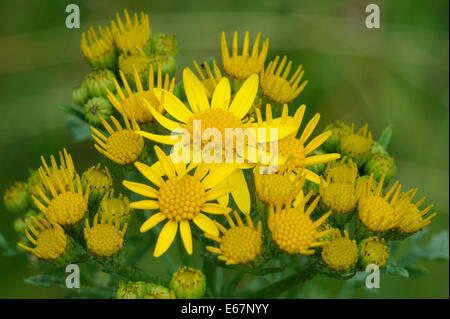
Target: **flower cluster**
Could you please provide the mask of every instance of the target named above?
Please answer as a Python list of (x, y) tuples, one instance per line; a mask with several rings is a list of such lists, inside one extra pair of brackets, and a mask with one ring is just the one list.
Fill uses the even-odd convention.
[[(152, 35), (148, 15), (141, 12), (132, 16), (125, 10), (123, 19), (118, 13), (111, 26), (92, 28), (81, 35), (81, 52), (93, 69), (80, 86), (72, 92), (74, 101), (84, 107), (83, 119), (90, 125), (95, 149), (105, 156), (106, 165), (98, 164), (79, 174), (69, 153), (64, 149), (59, 155), (59, 165), (52, 154), (49, 165), (42, 156), (42, 166), (31, 175), (27, 183), (14, 183), (4, 196), (7, 209), (20, 215), (25, 224), (20, 247), (45, 260), (56, 260), (67, 255), (74, 241), (83, 254), (98, 261), (124, 277), (139, 274), (138, 270), (128, 271), (124, 265), (118, 266), (120, 250), (127, 250), (132, 257), (139, 249), (126, 243), (127, 230), (139, 238), (155, 236), (145, 247), (152, 247), (155, 259), (167, 253), (175, 241), (189, 256), (194, 254), (223, 267), (251, 271), (280, 256), (301, 255), (317, 265), (316, 271), (334, 275), (361, 270), (369, 263), (384, 267), (389, 261), (389, 242), (394, 239), (403, 239), (426, 227), (435, 215), (430, 213), (432, 205), (420, 209), (426, 198), (413, 202), (417, 189), (403, 191), (399, 181), (385, 189), (396, 174), (395, 159), (386, 151), (388, 130), (377, 142), (367, 124), (358, 129), (340, 122), (331, 123), (321, 132), (317, 131), (320, 113), (305, 121), (306, 106), (292, 103), (305, 88), (304, 70), (285, 57), (266, 61), (270, 55), (268, 38), (261, 43), (261, 33), (257, 34), (250, 51), (250, 33), (245, 32), (242, 49), (239, 50), (238, 32), (234, 33), (230, 52), (225, 32), (220, 38), (222, 69), (214, 59), (182, 69), (182, 82), (174, 84), (175, 58), (178, 52), (175, 37), (162, 34)], [(121, 284), (117, 292), (117, 298), (201, 298), (205, 292), (205, 276), (202, 271), (182, 266), (173, 276), (169, 285), (133, 279)], [(227, 130), (257, 129), (257, 136), (247, 136), (243, 147), (233, 142), (231, 149), (207, 133), (213, 129), (220, 133), (223, 143)], [(181, 161), (175, 160), (180, 136), (172, 133), (183, 130), (194, 135), (197, 121), (201, 122), (201, 145), (183, 143), (189, 155)], [(131, 201), (116, 188), (108, 166), (114, 163), (124, 168), (120, 183), (130, 192)], [(258, 157), (256, 161), (250, 159), (250, 141), (255, 138), (269, 160)], [(212, 145), (216, 161), (207, 161), (201, 148)], [(231, 151), (236, 155), (233, 161), (224, 161), (224, 154)], [(273, 129), (278, 130), (276, 137), (266, 133)], [(78, 260), (75, 252), (71, 258)]]

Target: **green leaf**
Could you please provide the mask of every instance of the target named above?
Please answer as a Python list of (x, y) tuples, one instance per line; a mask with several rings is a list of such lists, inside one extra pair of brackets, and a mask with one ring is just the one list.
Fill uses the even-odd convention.
[(449, 234), (448, 229), (440, 233), (433, 236), (428, 245), (425, 246), (422, 250), (422, 257), (427, 260), (442, 260), (449, 261)]
[(82, 120), (84, 120), (84, 114), (80, 111), (68, 105), (60, 103), (59, 105), (58, 103), (58, 108), (69, 114), (78, 118)]
[(3, 235), (3, 234), (0, 233), (0, 248), (4, 250), (5, 251), (1, 254), (4, 256), (15, 256), (22, 255), (22, 253), (16, 249), (16, 246), (9, 243)]
[(380, 145), (386, 149), (387, 149), (388, 146), (390, 142), (392, 135), (392, 127), (389, 125), (383, 130), (379, 137), (378, 142)]
[(52, 286), (56, 286), (65, 288), (65, 279), (52, 275), (48, 275), (44, 274), (42, 275), (38, 275), (29, 277), (24, 279), (26, 283), (40, 287), (43, 287), (48, 288)]
[(409, 278), (409, 275), (408, 270), (403, 267), (398, 266), (394, 261), (390, 261), (386, 266), (386, 270), (388, 274), (392, 276), (396, 276), (405, 278)]
[(92, 133), (90, 129), (90, 125), (83, 120), (77, 117), (73, 116), (69, 116), (67, 120), (68, 126), (71, 133), (72, 134), (75, 141), (78, 142), (84, 141), (90, 139)]

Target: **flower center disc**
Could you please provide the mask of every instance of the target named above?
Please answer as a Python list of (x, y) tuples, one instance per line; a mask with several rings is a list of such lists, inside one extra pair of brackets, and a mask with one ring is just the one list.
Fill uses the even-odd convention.
[(121, 130), (115, 132), (108, 138), (106, 148), (107, 152), (114, 158), (121, 161), (126, 164), (133, 163), (141, 154), (144, 146), (144, 142), (143, 137), (129, 130)]
[(72, 225), (76, 223), (82, 219), (84, 215), (87, 210), (87, 204), (81, 195), (76, 193), (70, 192), (66, 192), (58, 195), (57, 197), (53, 198), (48, 206), (48, 212), (49, 216), (59, 224), (64, 226), (68, 225)]
[(189, 175), (186, 175), (180, 178), (167, 180), (165, 184), (159, 189), (159, 197), (160, 211), (165, 214), (167, 218), (174, 221), (187, 220), (193, 219), (200, 211), (205, 201), (206, 196), (205, 191), (199, 180), (194, 177)]

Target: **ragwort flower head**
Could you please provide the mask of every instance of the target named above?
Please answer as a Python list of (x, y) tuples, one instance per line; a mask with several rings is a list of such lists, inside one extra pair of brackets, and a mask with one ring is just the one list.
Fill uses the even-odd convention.
[(90, 65), (95, 68), (106, 68), (113, 69), (116, 64), (117, 54), (117, 50), (115, 46), (112, 34), (108, 27), (103, 28), (99, 25), (98, 30), (99, 36), (92, 27), (85, 33), (83, 31), (80, 45), (82, 53), (85, 58)]
[(259, 74), (264, 66), (265, 59), (266, 59), (269, 46), (269, 40), (267, 37), (262, 46), (261, 52), (259, 52), (259, 44), (261, 36), (258, 32), (251, 54), (249, 54), (249, 35), (248, 31), (245, 32), (244, 41), (241, 55), (238, 54), (238, 32), (235, 30), (233, 37), (232, 52), (230, 56), (229, 52), (226, 37), (224, 32), (222, 32), (221, 39), (222, 62), (225, 73), (232, 77), (240, 80), (244, 80), (248, 78), (253, 74)]
[(137, 209), (160, 210), (141, 225), (140, 232), (146, 232), (164, 220), (167, 220), (158, 238), (154, 252), (155, 257), (161, 256), (172, 244), (179, 226), (182, 239), (187, 253), (192, 254), (192, 241), (190, 221), (193, 221), (203, 232), (216, 236), (220, 233), (215, 223), (202, 212), (213, 214), (223, 214), (229, 212), (230, 208), (211, 202), (230, 192), (232, 188), (228, 187), (215, 187), (223, 181), (229, 172), (218, 170), (208, 173), (209, 167), (205, 164), (200, 164), (195, 170), (194, 175), (188, 175), (193, 166), (186, 167), (184, 163), (174, 164), (163, 152), (159, 147), (155, 146), (155, 152), (168, 180), (164, 180), (157, 170), (139, 162), (135, 163), (136, 168), (159, 189), (147, 185), (123, 180), (123, 185), (134, 192), (152, 199), (144, 200), (131, 203), (129, 207)]
[(325, 221), (331, 213), (331, 211), (325, 214), (314, 222), (310, 216), (316, 207), (321, 196), (317, 196), (311, 204), (306, 208), (306, 204), (312, 196), (312, 192), (310, 192), (298, 203), (296, 207), (292, 208), (287, 207), (282, 209), (279, 208), (275, 209), (271, 206), (269, 209), (269, 214), (268, 225), (274, 241), (280, 249), (285, 251), (290, 254), (295, 254), (310, 255), (314, 254), (314, 247), (322, 246), (327, 242), (318, 240), (326, 235), (332, 230), (318, 231), (319, 228)]
[(372, 264), (374, 264), (381, 268), (387, 264), (389, 258), (389, 254), (388, 247), (385, 242), (385, 240), (375, 236), (370, 237), (366, 238), (359, 243), (359, 254), (363, 265), (366, 266)]
[(231, 228), (227, 229), (219, 223), (215, 222), (219, 229), (223, 233), (222, 237), (205, 234), (206, 237), (219, 243), (220, 247), (208, 246), (205, 248), (210, 252), (218, 254), (218, 259), (224, 261), (227, 265), (246, 264), (256, 259), (260, 253), (262, 246), (262, 225), (259, 221), (256, 230), (249, 215), (245, 214), (247, 225), (244, 224), (238, 213), (234, 210), (234, 214), (237, 224), (237, 226), (228, 213), (225, 216)]
[(135, 53), (141, 50), (149, 54), (150, 49), (150, 40), (151, 32), (148, 14), (141, 12), (139, 18), (137, 13), (135, 13), (132, 20), (129, 15), (127, 9), (124, 10), (125, 22), (124, 24), (119, 14), (116, 14), (116, 21), (111, 21), (111, 29), (114, 40), (117, 46), (122, 52), (131, 53)]
[(344, 230), (344, 237), (339, 230), (336, 229), (332, 231), (331, 240), (327, 244), (323, 246), (321, 255), (323, 260), (327, 265), (331, 269), (338, 271), (344, 271), (348, 270), (355, 265), (358, 259), (358, 248), (355, 240), (351, 240), (349, 237), (348, 232)]

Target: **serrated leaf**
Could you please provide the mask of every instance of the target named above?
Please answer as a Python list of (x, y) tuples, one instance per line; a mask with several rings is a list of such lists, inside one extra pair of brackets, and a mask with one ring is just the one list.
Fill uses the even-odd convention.
[(82, 120), (84, 120), (84, 116), (82, 112), (76, 109), (75, 108), (65, 104), (60, 103), (59, 105), (58, 103), (58, 108), (69, 114), (81, 119)]
[(65, 279), (52, 275), (43, 274), (43, 275), (32, 276), (24, 279), (26, 283), (40, 287), (43, 287), (48, 288), (52, 286), (65, 287)]
[(433, 236), (428, 245), (425, 246), (422, 250), (422, 255), (424, 259), (431, 260), (444, 260), (449, 261), (449, 234), (448, 229), (442, 232)]

